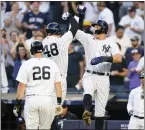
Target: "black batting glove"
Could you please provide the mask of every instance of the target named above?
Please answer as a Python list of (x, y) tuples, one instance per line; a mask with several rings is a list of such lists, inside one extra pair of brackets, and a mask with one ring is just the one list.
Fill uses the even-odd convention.
[(13, 109), (13, 112), (16, 117), (19, 117), (21, 113), (21, 104), (22, 100), (20, 100), (16, 99), (16, 103)]

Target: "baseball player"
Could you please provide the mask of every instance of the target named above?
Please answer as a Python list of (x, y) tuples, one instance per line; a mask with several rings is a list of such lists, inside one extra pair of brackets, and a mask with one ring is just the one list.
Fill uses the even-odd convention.
[(144, 72), (142, 71), (139, 76), (139, 77), (141, 80), (141, 86), (137, 87), (138, 88), (133, 89), (129, 95), (129, 98), (127, 106), (127, 110), (130, 116), (131, 116), (128, 128), (129, 130), (131, 129), (144, 130)]
[[(112, 63), (120, 63), (122, 59), (121, 53), (116, 43), (112, 41), (107, 41), (106, 36), (106, 35), (108, 31), (108, 25), (105, 21), (99, 20), (91, 26), (94, 27), (94, 35), (84, 33), (83, 31), (79, 30), (77, 32), (75, 38), (80, 41), (82, 45), (83, 45), (85, 50), (86, 66), (86, 71), (83, 77), (83, 78), (84, 97), (83, 102), (85, 111), (84, 112), (82, 117), (84, 121), (89, 126), (91, 122), (90, 117), (90, 111), (92, 104), (92, 97), (94, 94), (95, 98), (95, 118), (96, 116), (95, 123), (95, 129), (98, 130), (102, 130), (103, 126), (103, 120), (105, 112), (105, 108), (108, 100), (109, 92), (109, 85), (110, 87), (109, 80), (110, 68)], [(97, 57), (95, 60), (92, 58)]]
[(48, 36), (43, 40), (44, 52), (46, 54), (48, 58), (52, 59), (58, 66), (59, 67), (62, 78), (62, 95), (63, 101), (66, 95), (67, 87), (66, 80), (68, 64), (68, 48), (73, 39), (73, 38), (75, 35), (79, 26), (77, 23), (77, 22), (72, 16), (70, 19), (70, 23), (71, 27), (68, 32), (67, 32), (62, 36), (60, 35), (61, 29), (58, 23), (54, 22), (51, 23), (47, 25), (46, 29)]
[[(26, 129), (50, 129), (53, 120), (55, 116), (55, 106), (56, 108), (56, 112), (58, 113), (62, 111), (61, 108), (62, 91), (61, 86), (61, 77), (59, 69), (55, 63), (49, 59), (43, 57), (43, 47), (42, 42), (38, 41), (34, 41), (31, 45), (31, 50), (30, 48), (31, 53), (34, 57), (25, 62), (20, 68), (17, 78), (16, 78), (19, 83), (16, 96), (16, 104), (14, 107), (13, 112), (16, 117), (20, 117), (22, 99), (25, 93), (26, 97), (25, 100), (24, 113), (24, 117), (26, 125)], [(56, 91), (57, 101), (57, 107), (56, 104), (56, 98), (54, 99), (53, 95), (54, 91)]]

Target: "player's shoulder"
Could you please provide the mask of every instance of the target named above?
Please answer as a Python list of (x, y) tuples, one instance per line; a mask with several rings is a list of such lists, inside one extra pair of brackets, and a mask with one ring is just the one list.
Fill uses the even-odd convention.
[(116, 44), (115, 40), (115, 36), (110, 37), (106, 38), (107, 45), (108, 44)]
[(52, 66), (56, 66), (56, 63), (52, 60), (48, 58), (44, 57), (43, 60), (44, 62)]

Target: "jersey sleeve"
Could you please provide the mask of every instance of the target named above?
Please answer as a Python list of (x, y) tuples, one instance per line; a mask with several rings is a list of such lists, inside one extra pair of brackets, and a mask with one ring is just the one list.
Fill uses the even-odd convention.
[(57, 65), (54, 63), (55, 76), (55, 82), (61, 82), (62, 80), (61, 76), (60, 71)]
[(80, 30), (78, 30), (75, 36), (75, 37), (84, 47), (86, 45), (88, 41), (87, 36), (88, 35), (84, 32)]
[(111, 54), (113, 55), (117, 54), (121, 54), (121, 50), (120, 52), (118, 45), (114, 42), (113, 42), (110, 44), (111, 48)]
[(29, 67), (25, 64), (27, 63), (23, 63), (20, 68), (16, 79), (19, 83), (20, 82), (26, 84), (28, 79), (27, 67)]
[(61, 45), (61, 47), (66, 48), (68, 48), (71, 43), (73, 39), (73, 35), (72, 35), (71, 31), (69, 31), (66, 33), (60, 38), (59, 45)]

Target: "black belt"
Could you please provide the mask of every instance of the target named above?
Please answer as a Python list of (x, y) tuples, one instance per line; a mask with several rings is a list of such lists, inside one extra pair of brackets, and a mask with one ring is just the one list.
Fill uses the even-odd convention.
[(136, 115), (132, 115), (135, 117), (139, 119), (144, 119), (144, 117), (140, 117)]
[(95, 74), (103, 76), (106, 75), (104, 76), (109, 76), (111, 74), (107, 72), (105, 73), (98, 72), (87, 70), (85, 71), (92, 74)]

